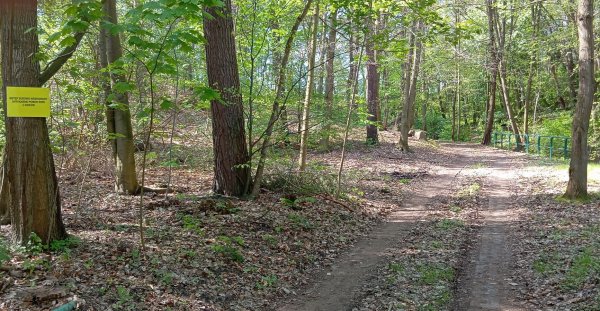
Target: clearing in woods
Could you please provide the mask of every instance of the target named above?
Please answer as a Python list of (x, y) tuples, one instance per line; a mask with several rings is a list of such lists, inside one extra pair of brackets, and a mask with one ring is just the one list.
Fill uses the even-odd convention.
[[(309, 284), (293, 301), (281, 305), (277, 310), (394, 310), (413, 309), (428, 306), (433, 309), (476, 310), (521, 310), (511, 298), (510, 290), (519, 290), (519, 285), (511, 281), (509, 273), (511, 258), (509, 233), (512, 221), (518, 218), (518, 210), (514, 209), (511, 200), (513, 187), (518, 177), (516, 173), (525, 161), (522, 155), (513, 154), (478, 145), (442, 143), (437, 151), (446, 159), (437, 163), (437, 167), (418, 183), (403, 201), (397, 203), (395, 209), (386, 221), (357, 243), (346, 253), (340, 256), (330, 268), (315, 275), (314, 284)], [(406, 243), (416, 231), (420, 230), (420, 224), (433, 221), (431, 216), (436, 214), (437, 201), (456, 192), (474, 191), (484, 198), (477, 204), (471, 224), (478, 229), (468, 230), (463, 242), (455, 256), (454, 272), (448, 294), (433, 302), (411, 300), (396, 293), (412, 289), (388, 287), (387, 294), (378, 277), (382, 270), (390, 267), (390, 258), (394, 252), (405, 252)], [(463, 190), (455, 188), (462, 177), (478, 181)], [(428, 275), (428, 271), (420, 269), (420, 275)], [(386, 300), (376, 296), (396, 296)], [(411, 283), (419, 283), (419, 279), (413, 279)], [(427, 285), (431, 281), (425, 280), (422, 284)], [(396, 268), (403, 271), (409, 268)]]

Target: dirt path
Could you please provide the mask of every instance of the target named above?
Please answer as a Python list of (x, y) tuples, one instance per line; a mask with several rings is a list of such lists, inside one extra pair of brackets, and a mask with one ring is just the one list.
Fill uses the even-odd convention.
[(419, 221), (423, 221), (429, 212), (427, 205), (439, 195), (448, 195), (457, 176), (483, 164), (485, 168), (481, 172), (485, 180), (484, 191), (489, 197), (489, 205), (482, 212), (485, 222), (473, 251), (459, 276), (457, 298), (454, 304), (455, 310), (519, 310), (510, 308), (506, 298), (506, 287), (509, 280), (505, 280), (507, 265), (510, 259), (510, 251), (505, 247), (508, 233), (507, 225), (514, 216), (510, 209), (511, 184), (513, 180), (513, 174), (509, 174), (514, 163), (514, 157), (501, 152), (475, 145), (455, 144), (443, 144), (439, 151), (448, 154), (448, 160), (436, 171), (430, 172), (430, 176), (421, 182), (391, 214), (388, 221), (372, 232), (369, 236), (358, 242), (352, 250), (338, 259), (336, 264), (319, 274), (315, 283), (293, 301), (276, 310), (352, 310), (369, 280), (385, 262), (387, 251), (402, 244), (407, 234)]
[(482, 160), (486, 167), (482, 170), (485, 177), (484, 193), (487, 197), (487, 205), (482, 208), (480, 215), (483, 224), (475, 242), (473, 250), (469, 255), (468, 260), (460, 276), (456, 287), (458, 292), (454, 304), (454, 310), (494, 310), (513, 311), (522, 310), (509, 299), (511, 287), (520, 286), (509, 278), (512, 260), (509, 236), (512, 224), (518, 216), (513, 206), (514, 202), (512, 196), (518, 176), (517, 172), (522, 163), (518, 158), (508, 158), (501, 154), (490, 154)]

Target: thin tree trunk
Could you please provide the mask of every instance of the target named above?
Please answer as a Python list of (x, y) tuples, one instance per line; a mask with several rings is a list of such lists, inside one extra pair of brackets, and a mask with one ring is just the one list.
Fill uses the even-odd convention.
[(348, 75), (347, 84), (346, 101), (351, 102), (352, 92), (356, 90), (353, 87), (354, 80), (357, 76), (356, 72), (355, 55), (355, 51), (356, 47), (353, 28), (351, 24), (350, 28), (349, 43), (349, 71)]
[(249, 156), (245, 133), (244, 118), (235, 43), (231, 0), (224, 0), (224, 5), (221, 9), (212, 7), (206, 10), (211, 17), (204, 18), (204, 33), (206, 40), (206, 59), (208, 82), (210, 87), (220, 92), (220, 100), (211, 100), (213, 134), (214, 162), (214, 171), (213, 192), (220, 194), (241, 197), (246, 196), (245, 190), (249, 189), (247, 183), (250, 170), (248, 166)]
[[(25, 244), (32, 232), (38, 235), (44, 243), (66, 238), (66, 234), (61, 215), (61, 203), (50, 140), (45, 118), (7, 118), (6, 127), (6, 173), (4, 177), (8, 179), (8, 201), (14, 243)], [(6, 108), (6, 86), (36, 87), (40, 85), (40, 68), (36, 56), (38, 52), (38, 33), (30, 29), (37, 29), (37, 0), (22, 0), (20, 1), (0, 1), (0, 30), (2, 62), (2, 81), (4, 108)]]
[(501, 87), (501, 91), (504, 104), (508, 118), (512, 128), (512, 132), (516, 135), (517, 139), (521, 140), (518, 125), (516, 121), (515, 115), (513, 111), (512, 106), (510, 103), (510, 100), (508, 88), (506, 84), (506, 71), (503, 64), (503, 60), (499, 60), (499, 74)]
[(334, 68), (336, 41), (336, 37), (337, 33), (336, 29), (337, 19), (337, 10), (332, 11), (330, 14), (330, 23), (329, 34), (327, 42), (327, 58), (326, 63), (325, 100), (325, 117), (323, 129), (323, 137), (321, 138), (320, 145), (322, 150), (329, 150), (329, 143), (331, 127), (334, 96), (335, 79)]
[(298, 167), (300, 172), (304, 171), (306, 167), (307, 156), (308, 138), (309, 130), (310, 108), (314, 88), (315, 68), (315, 63), (317, 39), (319, 19), (319, 6), (318, 2), (315, 6), (313, 18), (311, 27), (312, 33), (308, 57), (308, 73), (306, 89), (304, 103), (302, 111), (302, 116), (300, 124), (300, 153), (298, 163)]
[(264, 135), (260, 151), (260, 155), (255, 174), (251, 196), (257, 196), (260, 191), (260, 187), (264, 170), (265, 163), (267, 156), (267, 147), (268, 147), (274, 126), (282, 113), (285, 109), (285, 103), (280, 106), (280, 102), (283, 98), (284, 91), (286, 80), (286, 69), (291, 51), (293, 42), (298, 29), (308, 12), (312, 3), (312, 0), (307, 0), (301, 14), (297, 17), (295, 22), (291, 29), (290, 33), (287, 38), (285, 48), (279, 68), (279, 72), (275, 94), (275, 98), (273, 102), (270, 119), (266, 129)]
[[(500, 81), (501, 92), (505, 110), (510, 123), (511, 123), (512, 131), (516, 136), (518, 141), (522, 142), (522, 140), (516, 119), (510, 100), (510, 96), (507, 81), (506, 59), (505, 55), (506, 51), (506, 19), (504, 19), (501, 24), (496, 19), (496, 32), (498, 36), (497, 44), (498, 70)], [(518, 149), (522, 147), (520, 144), (516, 144)], [(511, 26), (512, 24), (512, 15), (511, 17)], [(496, 16), (497, 19), (497, 12), (495, 12)]]
[[(423, 83), (423, 90), (422, 90), (426, 95), (426, 99), (422, 102), (421, 107), (421, 128), (423, 131), (427, 131), (427, 110), (430, 93), (429, 92), (428, 85), (425, 83)], [(427, 81), (428, 79), (429, 78), (423, 77), (423, 81)]]
[[(0, 225), (6, 225), (10, 224), (10, 208), (8, 204), (8, 198), (9, 191), (8, 184), (8, 180), (5, 173), (7, 168), (6, 163), (6, 156), (3, 150), (2, 160), (2, 164), (0, 168)], [(5, 122), (6, 124), (6, 117), (4, 117)], [(3, 110), (5, 115), (5, 110)]]
[(382, 103), (382, 108), (383, 114), (381, 122), (382, 126), (382, 130), (387, 131), (388, 129), (388, 123), (391, 109), (389, 101), (389, 72), (388, 68), (384, 68), (382, 74), (381, 84), (383, 88), (384, 92)]
[[(524, 121), (523, 132), (525, 135), (529, 134), (529, 111), (531, 108), (532, 92), (532, 88), (534, 72), (537, 66), (537, 50), (533, 52), (531, 58), (525, 96), (524, 113)], [(537, 38), (539, 16), (537, 6), (534, 0), (530, 0), (531, 4), (532, 32), (532, 36), (531, 41), (535, 42)]]
[(318, 73), (317, 77), (318, 77), (316, 90), (316, 94), (320, 95), (324, 95), (325, 80), (326, 72), (326, 68), (323, 67), (326, 61), (326, 57), (328, 49), (327, 24), (325, 21), (327, 20), (327, 13), (325, 9), (322, 16), (323, 23), (321, 31), (321, 36), (319, 42), (319, 61), (315, 64), (317, 64), (316, 69)]
[(498, 70), (498, 57), (496, 47), (496, 41), (494, 28), (495, 20), (495, 0), (487, 0), (487, 10), (488, 22), (489, 42), (488, 47), (490, 55), (488, 60), (490, 73), (489, 78), (489, 86), (487, 108), (487, 113), (486, 126), (484, 132), (482, 143), (484, 145), (491, 145), (491, 136), (494, 126), (494, 119), (496, 100), (496, 94)]
[[(409, 122), (408, 120), (410, 111), (410, 105), (409, 101), (410, 93), (410, 78), (415, 57), (415, 36), (413, 31), (409, 35), (409, 50), (407, 55), (407, 59), (404, 65), (403, 82), (404, 80), (403, 91), (404, 102), (403, 104), (399, 119), (400, 123), (400, 132), (399, 139), (398, 143), (401, 150), (405, 152), (409, 150), (408, 142)], [(414, 25), (413, 28), (414, 31)]]
[[(414, 118), (414, 105), (416, 97), (416, 87), (419, 70), (419, 66), (422, 50), (422, 45), (419, 39), (413, 34), (411, 37), (411, 51), (409, 51), (406, 74), (405, 99), (402, 111), (402, 115), (399, 142), (398, 142), (400, 149), (404, 152), (409, 152), (408, 137), (408, 133)], [(417, 33), (420, 28), (420, 22), (414, 22), (412, 33)]]
[(572, 130), (572, 143), (571, 158), (569, 170), (569, 180), (566, 191), (565, 197), (573, 199), (578, 198), (587, 197), (587, 170), (589, 157), (588, 150), (588, 133), (591, 111), (593, 103), (596, 84), (594, 77), (594, 63), (593, 65), (594, 53), (593, 20), (593, 0), (580, 0), (578, 7), (578, 26), (579, 48), (579, 85), (578, 100), (574, 115)]
[[(372, 39), (367, 41), (366, 46), (366, 53), (368, 61), (367, 64), (367, 76), (366, 81), (368, 118), (367, 116), (368, 123), (366, 127), (366, 136), (367, 144), (378, 144), (378, 126), (377, 128), (379, 105), (379, 78), (377, 59), (377, 52), (374, 48), (374, 43)], [(369, 36), (372, 38), (376, 37), (376, 27), (372, 18), (369, 15), (366, 22), (368, 26)]]
[(550, 66), (550, 71), (554, 80), (556, 89), (557, 89), (557, 98), (559, 106), (562, 109), (566, 109), (567, 105), (565, 100), (562, 94), (560, 82), (559, 82), (556, 70), (556, 64), (552, 63)]
[[(109, 70), (110, 85), (105, 81), (105, 97), (107, 108), (107, 127), (112, 147), (112, 151), (115, 173), (115, 189), (119, 192), (130, 194), (136, 194), (139, 190), (139, 186), (136, 173), (136, 167), (134, 154), (135, 150), (133, 140), (133, 133), (131, 121), (131, 115), (129, 107), (129, 98), (128, 93), (116, 90), (117, 85), (127, 83), (127, 79), (120, 68), (113, 68), (117, 70)], [(106, 55), (100, 55), (102, 66), (105, 69), (113, 65), (121, 58), (123, 53), (120, 39), (118, 34), (114, 34), (101, 28), (100, 53)], [(105, 22), (106, 21), (114, 25), (118, 23), (116, 7), (116, 0), (106, 0), (103, 6)]]

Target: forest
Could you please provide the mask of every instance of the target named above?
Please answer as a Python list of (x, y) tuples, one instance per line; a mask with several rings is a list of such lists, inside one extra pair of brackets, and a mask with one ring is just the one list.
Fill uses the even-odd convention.
[(3, 116), (0, 120), (0, 310), (486, 310), (600, 310), (600, 195), (600, 115), (596, 78), (600, 62), (600, 51), (595, 39), (598, 29), (592, 0), (0, 0), (0, 61)]

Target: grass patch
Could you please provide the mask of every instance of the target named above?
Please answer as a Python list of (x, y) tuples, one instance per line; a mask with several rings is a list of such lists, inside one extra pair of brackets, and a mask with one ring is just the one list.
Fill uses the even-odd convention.
[(476, 163), (468, 167), (471, 169), (478, 169), (487, 168), (488, 166), (486, 164), (482, 163)]
[(439, 229), (446, 231), (452, 230), (458, 228), (462, 228), (465, 226), (464, 221), (456, 219), (443, 219), (438, 222), (437, 221), (436, 227)]
[(441, 282), (451, 282), (454, 278), (454, 269), (451, 267), (443, 265), (425, 264), (418, 267), (417, 270), (420, 276), (418, 281), (422, 284), (427, 285), (435, 285)]
[(475, 182), (471, 184), (458, 191), (457, 196), (460, 197), (467, 197), (476, 195), (480, 190), (481, 189), (481, 185), (479, 183)]
[(600, 279), (600, 257), (592, 253), (591, 249), (585, 249), (583, 252), (575, 257), (571, 265), (567, 271), (565, 278), (561, 285), (568, 289), (580, 289), (589, 279)]

